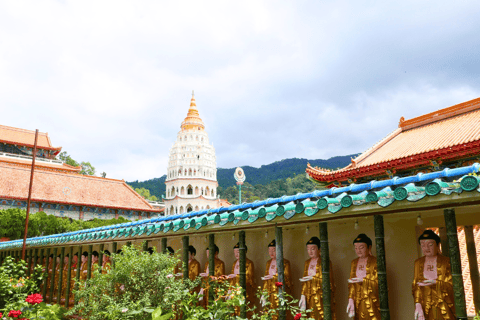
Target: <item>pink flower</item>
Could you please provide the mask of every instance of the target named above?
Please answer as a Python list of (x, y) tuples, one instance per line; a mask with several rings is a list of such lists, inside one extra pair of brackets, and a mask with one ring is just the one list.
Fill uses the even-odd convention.
[(173, 276), (173, 274), (169, 274), (165, 277), (168, 278), (172, 278)]
[(127, 308), (123, 308), (121, 311), (123, 312), (121, 313), (124, 313), (128, 311), (128, 309)]
[(297, 313), (294, 318), (294, 320), (299, 320), (302, 316), (302, 314), (301, 313)]
[(281, 282), (275, 282), (276, 287), (282, 287), (283, 285), (283, 283)]

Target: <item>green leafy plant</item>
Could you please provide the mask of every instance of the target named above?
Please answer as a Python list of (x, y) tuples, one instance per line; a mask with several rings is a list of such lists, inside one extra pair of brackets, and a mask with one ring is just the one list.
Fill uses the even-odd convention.
[(92, 279), (79, 283), (79, 289), (73, 292), (78, 300), (78, 304), (68, 312), (68, 315), (77, 315), (85, 319), (95, 320), (132, 319), (152, 319), (153, 315), (162, 320), (168, 319), (174, 315), (178, 308), (175, 304), (189, 298), (191, 289), (198, 285), (198, 281), (194, 282), (188, 280), (180, 281), (171, 275), (179, 261), (176, 257), (166, 254), (142, 252), (138, 247), (122, 247), (122, 254), (112, 254), (112, 259), (116, 267), (104, 275), (95, 270)]
[(9, 304), (19, 301), (25, 300), (28, 295), (39, 292), (39, 288), (44, 276), (41, 265), (36, 266), (31, 276), (27, 278), (27, 265), (25, 261), (21, 260), (16, 263), (12, 257), (6, 257), (0, 269), (0, 310), (2, 310)]

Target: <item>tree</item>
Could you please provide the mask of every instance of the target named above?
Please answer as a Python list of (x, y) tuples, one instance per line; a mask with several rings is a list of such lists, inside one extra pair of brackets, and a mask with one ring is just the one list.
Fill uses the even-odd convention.
[(76, 161), (73, 159), (71, 157), (65, 150), (58, 155), (58, 159), (67, 164), (72, 166), (77, 167), (81, 165)]
[[(63, 151), (58, 155), (58, 159), (67, 164), (76, 167), (81, 166), (81, 169), (80, 174), (93, 176), (96, 174), (96, 170), (94, 166), (89, 162), (85, 161), (83, 161), (80, 163), (75, 160), (65, 151)], [(104, 178), (106, 176), (106, 172), (105, 174)]]
[(135, 188), (134, 190), (141, 196), (145, 199), (147, 200), (154, 201), (158, 201), (158, 198), (155, 196), (150, 194), (150, 190), (149, 190), (145, 188)]
[(81, 165), (82, 169), (80, 172), (81, 174), (94, 176), (96, 172), (96, 170), (90, 162), (81, 162)]

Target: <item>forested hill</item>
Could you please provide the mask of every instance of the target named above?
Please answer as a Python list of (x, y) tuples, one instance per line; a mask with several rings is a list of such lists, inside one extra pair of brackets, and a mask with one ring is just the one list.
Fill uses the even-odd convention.
[[(308, 162), (313, 166), (334, 169), (344, 167), (350, 163), (350, 159), (356, 155), (350, 155), (333, 157), (327, 160), (320, 159), (316, 160), (311, 160), (294, 158), (281, 160), (267, 165), (263, 165), (259, 168), (248, 166), (242, 166), (247, 178), (247, 182), (251, 185), (266, 185), (273, 181), (281, 179), (286, 179), (300, 174), (304, 174)], [(138, 181), (126, 182), (134, 188), (144, 188), (150, 190), (150, 194), (157, 196), (160, 200), (162, 194), (165, 194), (165, 183), (166, 175), (141, 182)], [(222, 168), (217, 168), (217, 179), (222, 190), (226, 190), (228, 187), (236, 185), (233, 175), (235, 168), (226, 169)]]
[[(315, 166), (332, 169), (341, 168), (351, 163), (350, 158), (357, 155), (350, 155), (346, 156), (341, 156), (333, 157), (327, 160), (320, 159), (316, 160), (298, 159), (299, 158), (286, 159), (272, 163), (267, 165), (263, 165), (259, 168), (248, 166), (242, 166), (246, 176), (246, 181), (252, 185), (260, 184), (265, 185), (275, 180), (284, 179), (300, 174), (304, 174), (308, 163), (315, 167)], [(217, 179), (220, 187), (225, 188), (237, 184), (233, 176), (235, 168), (228, 169), (218, 168), (217, 171)]]

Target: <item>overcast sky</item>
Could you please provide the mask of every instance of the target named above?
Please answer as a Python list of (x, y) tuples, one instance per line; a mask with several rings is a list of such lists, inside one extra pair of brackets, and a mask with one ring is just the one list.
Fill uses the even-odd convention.
[(395, 129), (401, 116), (407, 119), (480, 96), (480, 3), (476, 1), (258, 1), (42, 1), (0, 0), (0, 124), (48, 132), (54, 145), (61, 146), (79, 161), (90, 161), (99, 172), (106, 171), (108, 177), (129, 180), (145, 180), (166, 174), (168, 153), (188, 109), (192, 90), (194, 90), (198, 108), (216, 152), (218, 166), (224, 168), (245, 165), (257, 166), (292, 157), (315, 159), (362, 152)]

